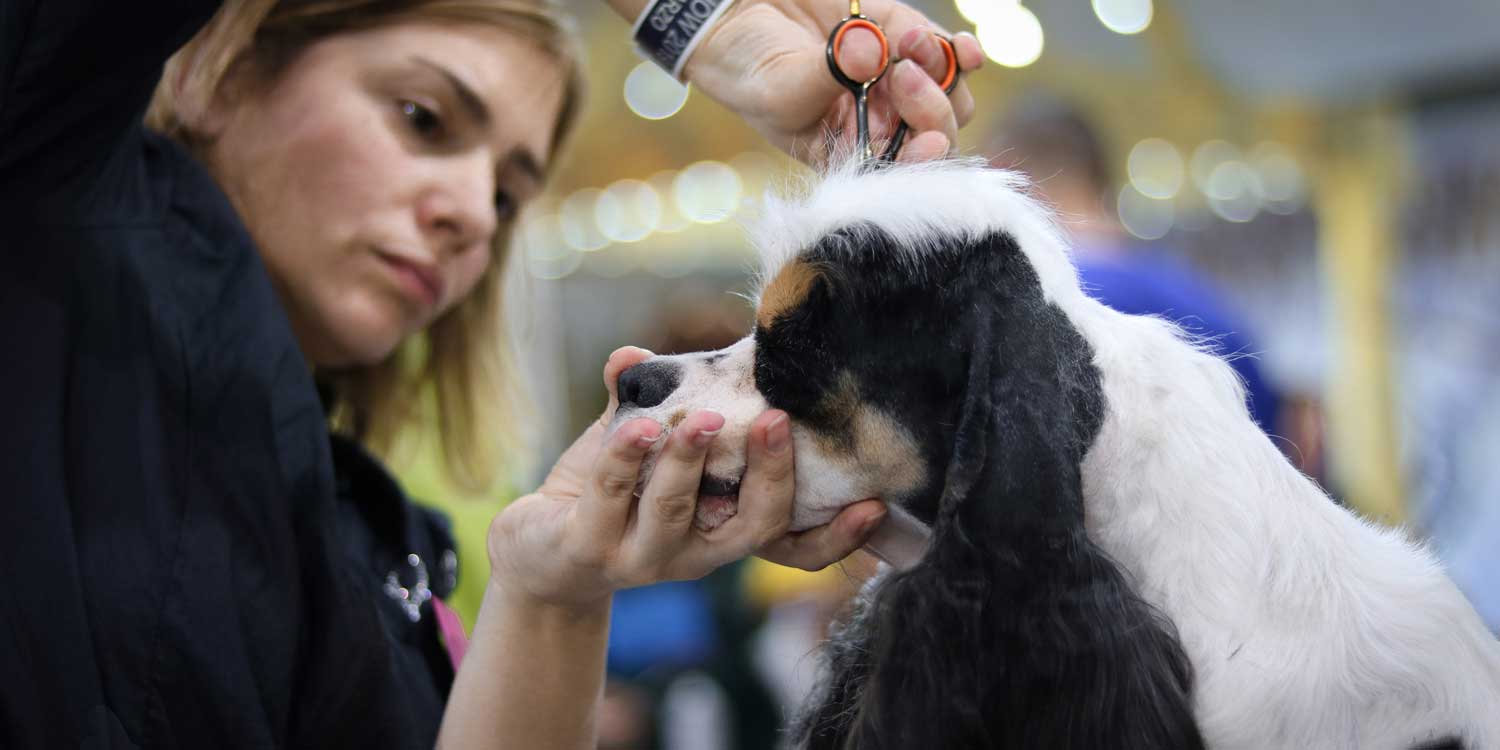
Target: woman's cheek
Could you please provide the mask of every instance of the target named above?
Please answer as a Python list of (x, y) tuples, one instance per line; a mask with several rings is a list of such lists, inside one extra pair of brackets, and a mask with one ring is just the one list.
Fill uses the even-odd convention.
[(490, 260), (491, 252), (488, 244), (464, 251), (455, 261), (456, 270), (452, 296), (445, 303), (443, 313), (462, 303), (474, 290), (484, 277)]

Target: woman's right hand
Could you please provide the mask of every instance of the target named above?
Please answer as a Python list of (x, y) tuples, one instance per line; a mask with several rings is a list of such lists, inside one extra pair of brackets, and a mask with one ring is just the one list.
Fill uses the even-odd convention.
[[(852, 96), (830, 76), (825, 59), (828, 34), (851, 9), (844, 0), (743, 0), (732, 6), (705, 35), (686, 65), (685, 76), (699, 90), (740, 115), (775, 146), (816, 168), (825, 165), (831, 156), (852, 154), (855, 113)], [(890, 138), (898, 120), (908, 122), (912, 133), (898, 160), (921, 161), (947, 156), (957, 144), (957, 130), (972, 118), (976, 106), (966, 83), (960, 80), (950, 96), (936, 84), (945, 75), (947, 58), (932, 37), (937, 28), (919, 11), (900, 0), (864, 0), (862, 12), (882, 25), (890, 43), (893, 67), (877, 86), (870, 102), (871, 137), (878, 142)], [(854, 79), (864, 80), (875, 76), (881, 68), (881, 42), (869, 31), (855, 29), (843, 40), (839, 66)], [(971, 72), (981, 67), (985, 57), (972, 33), (951, 36), (959, 71)]]
[(491, 525), (488, 542), (493, 585), (506, 595), (582, 613), (599, 610), (615, 590), (661, 581), (697, 578), (726, 563), (756, 553), (781, 563), (815, 570), (843, 558), (863, 543), (885, 514), (879, 502), (867, 501), (848, 507), (828, 525), (797, 534), (787, 534), (794, 491), (789, 421), (784, 413), (772, 409), (759, 417), (750, 430), (747, 473), (742, 483), (739, 513), (711, 534), (700, 533), (692, 525), (706, 450), (723, 424), (723, 416), (705, 410), (690, 414), (668, 437), (648, 485), (637, 499), (635, 492), (643, 458), (662, 433), (661, 426), (646, 418), (627, 422), (609, 436), (605, 431), (617, 405), (616, 382), (620, 374), (652, 354), (629, 346), (612, 353), (603, 374), (611, 398), (606, 413), (563, 454), (539, 490), (512, 503)]

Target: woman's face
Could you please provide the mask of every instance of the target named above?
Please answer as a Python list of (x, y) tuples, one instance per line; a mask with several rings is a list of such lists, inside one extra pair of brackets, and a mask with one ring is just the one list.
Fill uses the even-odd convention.
[(563, 73), (555, 58), (536, 45), (502, 29), (475, 25), (411, 23), (335, 36), (311, 45), (271, 83), (237, 87), (244, 92), (217, 103), (208, 116), (209, 163), (260, 249), (306, 356), (318, 367), (369, 365), (388, 356), (404, 337), (425, 327), (471, 292), (486, 270), (496, 230), (539, 190), (563, 93)]

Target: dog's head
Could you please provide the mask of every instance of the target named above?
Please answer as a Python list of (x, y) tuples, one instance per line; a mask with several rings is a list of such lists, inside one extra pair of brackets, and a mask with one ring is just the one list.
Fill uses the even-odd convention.
[(1082, 450), (1098, 420), (1068, 418), (1079, 409), (1098, 411), (1097, 382), (1092, 382), (1086, 345), (1054, 300), (1079, 296), (1075, 275), (1046, 215), (1018, 190), (1017, 177), (969, 161), (859, 173), (852, 169), (830, 174), (800, 198), (772, 202), (754, 237), (765, 260), (752, 335), (717, 352), (654, 357), (621, 375), (616, 425), (644, 415), (671, 429), (692, 410), (708, 408), (724, 413), (727, 425), (708, 455), (697, 518), (699, 528), (712, 529), (731, 516), (745, 465), (745, 435), (753, 418), (770, 406), (790, 414), (795, 448), (797, 493), (792, 529), (799, 530), (827, 522), (845, 505), (878, 496), (931, 526), (937, 519), (945, 487), (977, 479), (953, 474), (979, 469), (984, 457), (955, 455), (989, 445), (997, 405), (1045, 419), (1016, 429), (1058, 432), (1046, 439)]
[(795, 530), (826, 522), (844, 505), (877, 495), (929, 527), (932, 543), (911, 567), (885, 576), (831, 649), (825, 687), (791, 734), (800, 747), (1099, 747), (1202, 748), (1192, 713), (1190, 668), (1171, 624), (1133, 591), (1128, 577), (1086, 534), (1083, 483), (1084, 460), (1105, 424), (1105, 382), (1096, 360), (1118, 370), (1121, 345), (1112, 338), (1130, 325), (1085, 296), (1048, 214), (1025, 197), (1015, 176), (966, 162), (833, 174), (800, 200), (773, 203), (755, 236), (766, 260), (753, 334), (721, 352), (649, 359), (621, 376), (619, 421), (647, 415), (670, 427), (695, 408), (724, 412), (727, 432), (709, 453), (697, 522), (710, 529), (732, 514), (748, 425), (766, 406), (784, 409), (792, 419), (796, 466)]

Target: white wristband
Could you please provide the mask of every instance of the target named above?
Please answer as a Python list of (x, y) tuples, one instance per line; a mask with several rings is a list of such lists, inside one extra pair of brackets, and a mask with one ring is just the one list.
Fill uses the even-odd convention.
[(652, 0), (633, 25), (632, 33), (638, 52), (681, 81), (682, 71), (691, 55), (708, 31), (726, 10), (733, 4), (734, 0)]

